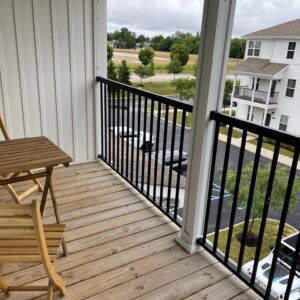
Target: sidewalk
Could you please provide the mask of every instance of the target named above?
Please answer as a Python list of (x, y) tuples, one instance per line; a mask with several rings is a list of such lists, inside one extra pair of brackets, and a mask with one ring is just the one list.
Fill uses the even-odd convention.
[[(292, 163), (292, 158), (286, 156), (281, 154), (279, 154), (278, 162), (283, 165), (290, 167)], [(263, 148), (261, 148), (261, 156), (270, 160), (272, 160), (273, 156), (273, 151)], [(247, 142), (246, 145), (245, 150), (250, 151), (248, 152), (255, 153), (256, 151), (256, 145), (251, 144)], [(239, 148), (240, 148), (241, 140), (241, 138), (233, 138), (232, 136), (231, 144)], [(227, 142), (227, 135), (219, 134), (219, 140), (225, 143)], [(300, 162), (298, 162), (298, 166), (297, 169), (300, 170)]]

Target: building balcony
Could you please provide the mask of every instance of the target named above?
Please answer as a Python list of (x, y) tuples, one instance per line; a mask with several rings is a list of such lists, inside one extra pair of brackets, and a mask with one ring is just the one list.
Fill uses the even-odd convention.
[[(194, 255), (188, 254), (173, 241), (180, 229), (158, 209), (142, 195), (136, 191), (114, 171), (103, 162), (94, 162), (71, 166), (67, 168), (57, 168), (54, 172), (54, 183), (61, 216), (63, 220), (67, 225), (65, 236), (70, 254), (65, 258), (61, 252), (56, 264), (57, 270), (64, 279), (67, 289), (66, 295), (63, 299), (154, 299), (171, 299), (175, 297), (197, 299), (205, 296), (210, 299), (229, 298), (242, 294), (249, 295), (249, 288), (243, 284), (210, 255), (203, 250)], [(47, 281), (41, 265), (5, 265), (4, 274), (11, 284), (20, 285), (28, 285), (40, 282)], [(29, 292), (25, 293), (11, 292), (10, 299), (45, 299), (44, 292)], [(46, 207), (44, 218), (44, 222), (54, 222), (51, 204)], [(0, 193), (0, 202), (11, 201), (9, 194)], [(15, 189), (22, 190), (22, 184), (18, 184)], [(36, 199), (36, 194), (26, 200)], [(0, 293), (0, 299), (5, 299), (4, 295)]]
[[(251, 104), (248, 102), (252, 102), (252, 105), (257, 107), (266, 108), (266, 107), (270, 109), (275, 108), (277, 108), (277, 101), (279, 92), (275, 92), (271, 94), (270, 95), (268, 100), (268, 92), (250, 89), (251, 88), (240, 86), (236, 86), (233, 95), (234, 101), (246, 103), (244, 104)], [(253, 94), (254, 92), (254, 96), (253, 98)]]

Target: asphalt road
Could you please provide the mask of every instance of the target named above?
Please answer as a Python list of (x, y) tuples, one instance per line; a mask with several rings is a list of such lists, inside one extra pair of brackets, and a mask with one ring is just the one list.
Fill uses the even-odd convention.
[[(225, 148), (226, 147), (225, 143), (219, 141), (218, 146), (215, 171), (213, 196), (211, 206), (209, 225), (209, 232), (214, 230), (214, 226), (216, 219), (218, 206), (219, 202), (220, 178), (219, 170), (223, 168)], [(172, 123), (168, 123), (166, 128), (165, 125), (165, 120), (161, 119), (160, 122), (157, 117), (153, 116), (152, 123), (153, 125), (152, 130), (155, 143), (154, 152), (158, 144), (158, 150), (163, 150), (163, 143), (165, 132), (167, 132), (167, 139), (166, 148), (171, 150), (171, 140), (173, 129)], [(222, 211), (221, 224), (221, 228), (225, 228), (228, 227), (231, 211), (230, 202), (232, 197), (229, 193), (225, 193), (225, 196)], [(140, 130), (150, 132), (151, 117), (150, 112), (150, 101), (148, 101), (148, 107), (146, 113), (146, 127), (144, 130), (144, 116), (145, 118), (144, 98), (141, 102), (140, 119)], [(300, 229), (300, 224), (299, 220), (300, 212), (300, 205), (297, 205), (289, 214), (287, 218), (287, 223), (299, 229)], [(231, 145), (229, 163), (228, 168), (231, 169), (236, 170), (239, 156), (239, 148)], [(132, 126), (134, 120), (136, 131), (137, 129), (139, 107), (137, 100), (135, 103), (135, 110), (132, 109), (132, 100), (129, 110), (129, 125)], [(188, 153), (189, 152), (190, 130), (186, 128), (184, 134), (183, 150)], [(176, 126), (175, 131), (174, 150), (179, 149), (181, 132), (181, 127)], [(246, 208), (238, 208), (235, 219), (235, 223), (243, 222)], [(244, 166), (250, 161), (254, 159), (254, 154), (245, 150), (244, 159)], [(270, 209), (269, 214), (269, 218), (280, 219), (280, 214)], [(118, 117), (116, 111), (115, 122), (116, 127), (119, 119), (119, 125), (122, 124), (122, 111), (120, 108), (120, 113)], [(263, 165), (271, 161), (262, 157), (260, 159), (260, 164)], [(128, 110), (124, 110), (124, 115), (125, 127), (127, 123), (127, 116)], [(159, 125), (159, 133), (157, 138), (157, 128)]]

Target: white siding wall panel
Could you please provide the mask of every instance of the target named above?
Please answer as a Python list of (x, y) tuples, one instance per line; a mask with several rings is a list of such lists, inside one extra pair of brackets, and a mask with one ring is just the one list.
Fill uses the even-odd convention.
[(82, 162), (96, 158), (95, 129), (95, 104), (94, 95), (95, 91), (94, 14), (94, 0), (2, 0), (0, 4), (0, 111), (13, 138), (28, 136), (46, 135), (55, 143), (74, 158), (76, 162)]

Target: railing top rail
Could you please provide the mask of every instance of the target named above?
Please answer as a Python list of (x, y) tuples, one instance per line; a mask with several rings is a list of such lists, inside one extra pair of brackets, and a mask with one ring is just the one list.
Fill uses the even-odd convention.
[(225, 123), (239, 129), (246, 130), (257, 135), (261, 135), (266, 138), (272, 139), (292, 146), (296, 146), (300, 147), (300, 137), (295, 135), (290, 134), (267, 127), (253, 123), (234, 117), (229, 116), (225, 114), (214, 111), (211, 111), (210, 115), (210, 119), (223, 123)]
[(118, 82), (105, 78), (98, 76), (96, 78), (96, 82), (100, 82), (105, 83), (117, 88), (124, 89), (137, 95), (160, 102), (161, 103), (170, 105), (175, 107), (178, 109), (184, 110), (188, 112), (192, 112), (193, 110), (193, 105), (176, 100), (168, 97), (159, 95), (154, 93), (139, 89), (125, 84)]
[[(239, 87), (235, 87), (238, 88), (252, 91), (254, 90), (249, 88), (250, 87), (244, 86), (237, 86)], [(266, 94), (268, 94), (268, 92), (267, 91), (255, 90), (255, 92)], [(279, 92), (275, 92), (272, 94), (279, 94)]]

